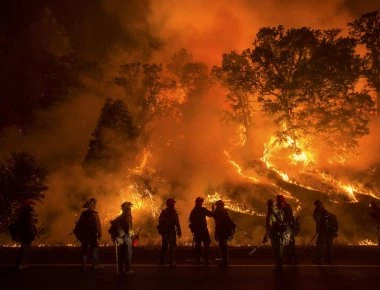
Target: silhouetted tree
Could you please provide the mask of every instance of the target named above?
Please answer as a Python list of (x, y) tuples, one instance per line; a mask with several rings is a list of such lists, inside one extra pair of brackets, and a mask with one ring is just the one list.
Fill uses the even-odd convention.
[[(248, 49), (239, 54), (235, 52), (224, 55), (222, 68), (215, 69), (220, 77), (227, 85), (231, 94), (249, 96), (254, 95), (264, 112), (272, 116), (278, 125), (277, 134), (280, 141), (288, 141), (288, 136), (293, 139), (293, 149), (298, 150), (297, 141), (302, 137), (316, 138), (321, 137), (334, 148), (343, 151), (352, 150), (356, 147), (358, 138), (368, 133), (368, 125), (374, 105), (366, 90), (357, 91), (355, 86), (360, 76), (361, 58), (355, 54), (356, 41), (351, 38), (339, 36), (340, 30), (335, 29), (323, 31), (306, 28), (284, 30), (282, 26), (273, 28), (261, 28), (257, 34), (252, 49)], [(236, 102), (241, 111), (243, 106), (253, 108), (246, 102)], [(239, 77), (230, 77), (235, 74)]]
[(0, 165), (0, 232), (4, 231), (12, 220), (14, 219), (20, 206), (25, 200), (29, 199), (37, 201), (41, 201), (44, 197), (44, 193), (48, 188), (46, 185), (46, 178), (48, 174), (47, 169), (38, 165), (34, 157), (25, 152), (20, 153), (12, 153), (10, 158), (7, 161)]
[(254, 101), (254, 96), (253, 92), (255, 75), (252, 70), (252, 66), (246, 51), (244, 51), (240, 54), (234, 51), (223, 55), (222, 63), (222, 67), (213, 67), (212, 74), (215, 77), (225, 86), (230, 90), (226, 97), (230, 106), (230, 110), (224, 110), (224, 120), (231, 120), (238, 123), (243, 124), (246, 136), (248, 135), (249, 128), (252, 122), (254, 110), (252, 104)]
[(89, 143), (89, 148), (84, 163), (87, 166), (100, 167), (112, 171), (118, 170), (123, 162), (130, 162), (135, 152), (135, 141), (138, 136), (138, 132), (135, 126), (131, 115), (127, 107), (124, 102), (118, 99), (114, 100), (107, 98), (103, 107), (96, 127), (92, 134), (92, 138)]
[(185, 49), (182, 49), (172, 55), (169, 62), (167, 66), (169, 73), (174, 77), (177, 88), (183, 89), (187, 96), (191, 94), (198, 93), (202, 90), (207, 89), (209, 85), (209, 81), (207, 67), (204, 63), (200, 62), (195, 62), (192, 55)]
[(0, 27), (0, 64), (2, 68), (0, 73), (1, 93), (0, 97), (2, 105), (0, 107), (0, 129), (4, 126), (11, 125), (28, 126), (33, 118), (33, 114), (36, 110), (48, 108), (52, 105), (67, 98), (69, 92), (69, 88), (78, 85), (78, 75), (74, 68), (76, 61), (72, 54), (70, 39), (64, 27), (60, 25), (50, 10), (39, 0), (32, 3), (22, 0), (15, 0), (8, 3), (7, 9), (2, 9), (1, 15), (2, 23)]
[(172, 55), (166, 67), (165, 72), (162, 64), (127, 63), (120, 66), (119, 75), (115, 79), (115, 83), (124, 89), (128, 105), (133, 113), (139, 131), (143, 131), (149, 136), (147, 125), (153, 121), (163, 117), (172, 117), (177, 120), (181, 114), (181, 105), (187, 102), (189, 96), (200, 92), (201, 89), (207, 88), (208, 80), (208, 74), (206, 64), (199, 62), (194, 62), (191, 54), (183, 49)]
[(380, 115), (380, 16), (379, 11), (375, 11), (363, 15), (358, 19), (348, 24), (350, 28), (350, 34), (361, 44), (365, 46), (366, 50), (365, 60), (364, 67), (364, 74), (368, 80), (370, 84), (375, 90), (377, 94), (377, 114)]
[(163, 74), (162, 64), (157, 64), (128, 63), (120, 66), (119, 76), (115, 78), (115, 83), (123, 87), (128, 103), (133, 113), (137, 128), (141, 132), (148, 130), (146, 126), (153, 120), (168, 114), (175, 100), (175, 99), (169, 97), (169, 93), (174, 89), (175, 83), (170, 79), (164, 77)]
[(189, 107), (189, 101), (197, 102), (197, 96), (201, 94), (203, 90), (208, 88), (209, 82), (208, 73), (206, 65), (200, 62), (195, 62), (191, 54), (183, 49), (172, 55), (167, 64), (150, 63), (146, 64), (137, 62), (124, 64), (120, 66), (119, 72), (118, 76), (114, 79), (115, 83), (123, 88), (125, 93), (125, 100), (132, 113), (135, 124), (139, 137), (140, 153), (146, 150), (150, 151), (159, 150), (171, 143), (175, 142), (175, 137), (171, 136), (169, 141), (166, 133), (162, 135), (163, 129), (158, 127), (165, 124), (171, 123), (170, 129), (175, 130), (179, 136), (180, 127), (186, 113), (192, 110), (186, 111), (186, 107)]

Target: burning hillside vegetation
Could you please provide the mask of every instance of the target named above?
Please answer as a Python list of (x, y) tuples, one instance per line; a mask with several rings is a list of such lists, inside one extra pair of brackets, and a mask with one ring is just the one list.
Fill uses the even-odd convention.
[[(175, 198), (183, 230), (182, 244), (192, 243), (187, 219), (197, 196), (203, 197), (208, 208), (221, 198), (234, 220), (252, 239), (239, 230), (235, 235), (233, 245), (257, 244), (264, 237), (267, 200), (283, 194), (301, 221), (301, 231), (296, 243), (307, 243), (316, 230), (312, 216), (314, 200), (321, 200), (327, 209), (337, 215), (340, 227), (338, 243), (371, 245), (375, 235), (375, 229), (369, 215), (368, 205), (370, 201), (380, 202), (379, 113), (380, 96), (379, 65), (379, 13), (375, 11), (356, 18), (337, 1), (310, 5), (304, 1), (292, 1), (300, 10), (276, 0), (261, 5), (238, 1), (233, 4), (224, 0), (205, 7), (204, 1), (181, 2), (133, 1), (126, 7), (124, 1), (98, 1), (90, 7), (74, 4), (90, 13), (72, 13), (71, 0), (48, 4), (42, 1), (32, 7), (33, 17), (22, 17), (26, 22), (13, 21), (0, 34), (6, 43), (3, 81), (7, 103), (0, 107), (0, 166), (0, 212), (18, 207), (25, 196), (41, 201), (37, 205), (41, 232), (40, 245), (74, 245), (73, 227), (87, 198), (96, 198), (104, 232), (102, 244), (111, 243), (107, 230), (110, 221), (120, 213), (120, 204), (131, 201), (135, 231), (141, 228), (140, 243), (149, 246), (158, 244), (157, 218), (168, 198)], [(12, 151), (28, 151), (51, 173), (30, 174), (30, 179), (11, 179), (18, 174), (15, 158), (7, 159)], [(0, 214), (0, 228), (5, 229), (13, 216), (13, 212), (5, 218)], [(15, 4), (10, 17), (27, 12)], [(213, 229), (214, 221), (208, 220), (209, 228)]]

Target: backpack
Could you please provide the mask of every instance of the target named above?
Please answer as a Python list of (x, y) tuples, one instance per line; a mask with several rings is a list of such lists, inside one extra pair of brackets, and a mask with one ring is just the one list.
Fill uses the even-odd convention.
[(73, 230), (73, 233), (78, 241), (82, 242), (84, 239), (84, 232), (83, 228), (82, 223), (79, 222), (80, 220), (78, 222), (77, 221)]
[(35, 238), (37, 233), (37, 229), (35, 225), (31, 223), (29, 219), (25, 220), (25, 218), (21, 218), (21, 220), (19, 216), (19, 218), (8, 226), (8, 229), (12, 240), (16, 242), (20, 242), (33, 241)]
[(170, 223), (168, 215), (165, 211), (162, 211), (159, 217), (159, 224), (157, 226), (158, 233), (161, 235), (164, 235), (168, 233), (169, 229), (169, 223)]
[(274, 232), (281, 234), (287, 231), (288, 229), (288, 221), (285, 219), (279, 218), (282, 216), (279, 216), (278, 212), (274, 211), (273, 212), (272, 214), (275, 216), (275, 220), (273, 224), (273, 228)]
[(293, 217), (291, 221), (290, 226), (292, 233), (293, 236), (297, 236), (300, 232), (300, 226), (301, 228), (300, 222), (300, 218), (298, 215), (297, 217)]
[(337, 219), (335, 215), (331, 213), (327, 213), (327, 232), (333, 236), (333, 237), (337, 237), (338, 235), (338, 230), (339, 228)]
[(173, 230), (175, 230), (176, 211), (170, 211), (167, 209), (166, 209), (162, 211), (159, 217), (159, 223), (157, 227), (158, 233), (161, 235), (165, 235), (172, 231)]
[(215, 236), (219, 239), (226, 239), (231, 240), (233, 237), (235, 233), (236, 227), (236, 225), (232, 220), (225, 209), (221, 209), (223, 210), (216, 211), (214, 216), (216, 224), (215, 229)]
[(112, 240), (115, 240), (119, 235), (116, 223), (115, 224), (115, 220), (111, 220), (110, 223), (111, 224), (108, 230), (108, 232), (110, 235)]
[(110, 221), (110, 227), (108, 230), (108, 232), (111, 236), (112, 240), (117, 240), (115, 239), (122, 238), (124, 235), (125, 237), (125, 232), (121, 229), (118, 218), (115, 219)]
[(94, 221), (92, 216), (92, 212), (88, 210), (85, 210), (81, 215), (78, 221), (77, 221), (73, 230), (73, 232), (75, 236), (78, 241), (83, 242), (85, 241), (88, 235), (88, 231), (93, 228)]
[(20, 227), (19, 223), (15, 222), (12, 222), (8, 227), (9, 232), (12, 240), (16, 242), (19, 242), (21, 238), (21, 234)]

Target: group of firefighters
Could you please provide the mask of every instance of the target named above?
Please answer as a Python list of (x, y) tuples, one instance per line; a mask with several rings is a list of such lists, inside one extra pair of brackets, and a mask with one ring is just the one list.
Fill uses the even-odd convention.
[[(195, 264), (200, 264), (203, 258), (204, 265), (209, 265), (209, 250), (211, 242), (206, 217), (212, 217), (215, 221), (215, 239), (218, 243), (220, 251), (220, 265), (225, 267), (229, 265), (228, 243), (234, 236), (236, 225), (230, 217), (222, 200), (217, 200), (210, 210), (203, 206), (204, 199), (198, 196), (195, 201), (195, 205), (189, 216), (189, 226), (193, 236)], [(274, 273), (281, 272), (283, 268), (283, 263), (292, 264), (297, 264), (298, 260), (295, 245), (295, 237), (299, 232), (299, 220), (294, 215), (291, 206), (286, 201), (283, 195), (276, 195), (276, 203), (271, 199), (267, 201), (266, 231), (262, 243), (266, 244), (270, 240), (275, 261)], [(99, 241), (103, 235), (99, 216), (96, 210), (97, 200), (92, 198), (83, 205), (84, 210), (75, 226), (73, 233), (81, 243), (82, 271), (86, 271), (88, 256), (90, 251), (94, 270), (103, 267), (99, 262), (98, 251)], [(139, 235), (133, 232), (131, 202), (125, 202), (121, 204), (122, 214), (112, 221), (109, 232), (116, 246), (117, 268), (120, 275), (132, 273), (131, 267), (132, 259), (132, 241)], [(321, 201), (315, 200), (313, 216), (316, 226), (316, 232), (313, 238), (317, 237), (316, 245), (317, 249), (315, 264), (332, 264), (332, 251), (333, 239), (337, 236), (338, 226), (336, 216), (325, 209)], [(182, 233), (178, 215), (175, 206), (176, 201), (170, 197), (166, 202), (166, 208), (160, 212), (157, 229), (162, 238), (162, 243), (159, 261), (161, 265), (167, 264), (175, 267), (175, 252), (177, 245), (177, 237), (181, 237)], [(31, 244), (35, 237), (36, 233), (33, 203), (26, 203), (15, 222), (10, 226), (11, 238), (21, 243), (21, 247), (17, 261), (17, 266), (19, 270), (27, 268), (27, 259)], [(378, 233), (378, 241), (380, 246), (380, 208), (372, 201), (370, 216), (376, 221)]]

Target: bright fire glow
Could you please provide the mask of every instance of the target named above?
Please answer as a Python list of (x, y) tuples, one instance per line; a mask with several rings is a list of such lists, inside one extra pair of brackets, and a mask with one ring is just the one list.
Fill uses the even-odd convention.
[(377, 246), (377, 243), (374, 242), (368, 239), (365, 239), (358, 242), (360, 243), (357, 243), (361, 246)]
[[(328, 194), (334, 193), (346, 196), (349, 202), (359, 202), (355, 194), (361, 194), (368, 195), (374, 198), (379, 199), (377, 195), (358, 184), (356, 185), (341, 182), (331, 175), (317, 169), (313, 166), (314, 162), (314, 157), (313, 153), (307, 150), (308, 146), (306, 146), (307, 142), (303, 140), (295, 142), (291, 137), (287, 136), (284, 141), (281, 142), (276, 136), (272, 136), (267, 144), (265, 144), (262, 160), (266, 165), (268, 169), (275, 171), (284, 181), (298, 185), (307, 189), (321, 191), (326, 191), (325, 188), (312, 187), (308, 185), (301, 184), (294, 179), (294, 177), (291, 178), (288, 174), (281, 170), (275, 165), (276, 157), (281, 155), (284, 149), (285, 150), (297, 151), (288, 155), (290, 163), (296, 165), (301, 164), (306, 171), (310, 169), (313, 173), (313, 176), (320, 179), (322, 183), (326, 184), (329, 189), (327, 191)], [(338, 156), (335, 160), (344, 161), (344, 157)]]
[(144, 172), (143, 171), (147, 164), (148, 160), (151, 155), (150, 151), (146, 148), (144, 148), (143, 155), (143, 157), (140, 164), (134, 168), (131, 172), (135, 174), (140, 175)]
[(240, 176), (249, 180), (255, 183), (258, 183), (259, 181), (258, 179), (252, 176), (249, 176), (243, 173), (242, 174), (242, 169), (236, 162), (232, 160), (228, 152), (226, 151), (224, 151), (224, 153), (229, 163), (233, 166), (236, 171)]
[(205, 201), (206, 203), (210, 203), (214, 204), (215, 202), (219, 200), (223, 200), (225, 207), (226, 208), (232, 211), (241, 213), (243, 214), (261, 216), (265, 216), (265, 213), (258, 213), (256, 212), (252, 209), (247, 207), (245, 204), (234, 201), (228, 198), (223, 197), (217, 192), (213, 193), (215, 194), (210, 194), (206, 196)]

